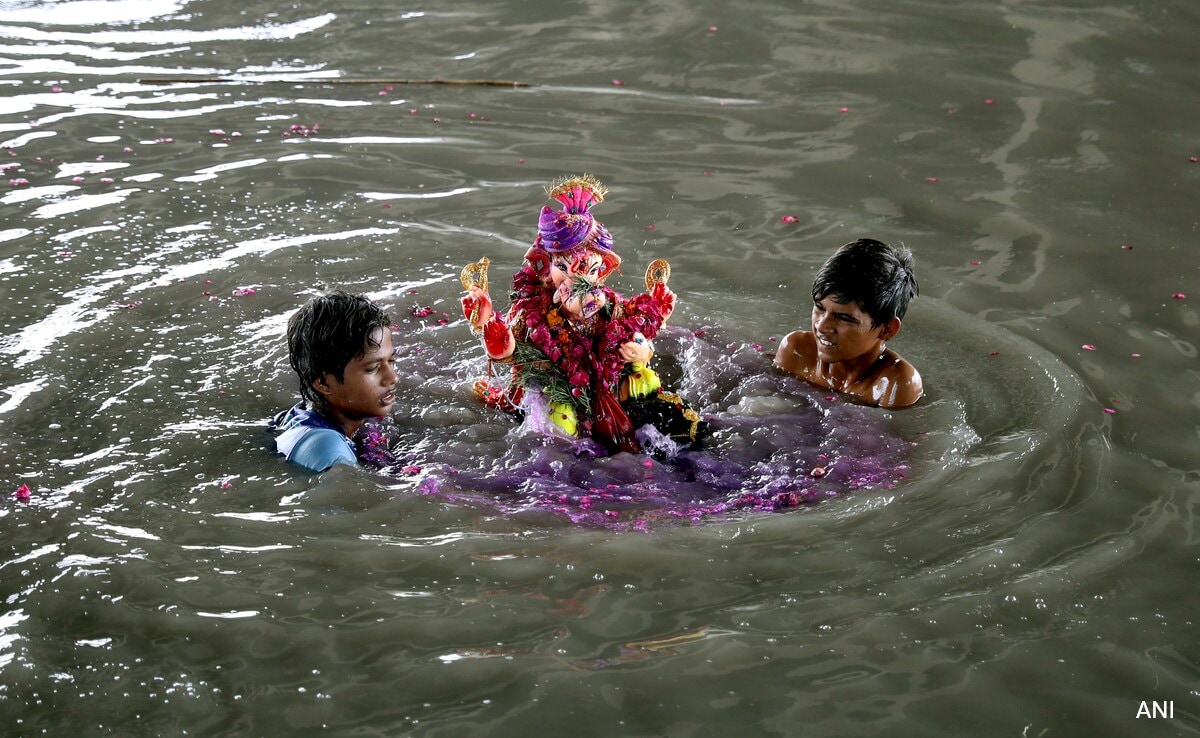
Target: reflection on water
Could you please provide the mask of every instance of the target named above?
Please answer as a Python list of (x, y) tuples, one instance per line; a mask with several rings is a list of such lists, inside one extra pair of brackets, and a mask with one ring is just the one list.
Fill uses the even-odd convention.
[[(528, 735), (554, 725), (606, 735), (847, 734), (1179, 735), (1200, 732), (1195, 693), (1200, 667), (1185, 590), (1199, 484), (1195, 462), (1197, 388), (1194, 277), (1194, 37), (1200, 22), (1189, 3), (1081, 8), (1013, 3), (929, 7), (918, 3), (739, 4), (737, 11), (686, 3), (445, 3), (432, 9), (360, 7), (336, 0), (260, 9), (218, 0), (27, 1), (0, 3), (0, 490), (1, 494), (0, 710), (5, 734), (305, 734), (313, 732)], [(605, 212), (631, 276), (656, 257), (669, 259), (680, 304), (660, 345), (659, 367), (719, 428), (708, 448), (673, 455), (591, 458), (576, 445), (542, 439), (473, 401), (469, 387), (485, 368), (457, 310), (459, 268), (487, 253), (501, 272), (514, 270), (532, 238), (546, 180), (587, 170), (611, 185)], [(287, 317), (312, 294), (332, 286), (370, 293), (393, 311), (403, 372), (397, 411), (384, 427), (395, 465), (306, 477), (268, 453), (264, 420), (296, 399), (282, 340)], [(922, 369), (929, 394), (915, 410), (891, 413), (844, 404), (770, 370), (776, 339), (805, 321), (811, 275), (836, 245), (867, 234), (913, 248), (922, 286), (895, 347)], [(1134, 722), (1141, 700), (1174, 701), (1175, 719)], [(525, 81), (530, 87), (404, 84), (433, 79)]]

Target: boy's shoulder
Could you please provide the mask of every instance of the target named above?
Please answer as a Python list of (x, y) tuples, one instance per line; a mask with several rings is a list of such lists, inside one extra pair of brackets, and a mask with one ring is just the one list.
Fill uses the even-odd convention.
[(781, 341), (775, 357), (775, 366), (803, 378), (810, 373), (817, 360), (817, 353), (815, 337), (811, 331), (797, 330), (789, 334)]
[(319, 414), (305, 407), (302, 402), (275, 417), (271, 425), (278, 433), (275, 439), (276, 450), (289, 461), (314, 472), (322, 472), (339, 463), (356, 464), (357, 458), (349, 439), (340, 431)]
[(923, 381), (917, 369), (909, 362), (889, 348), (884, 355), (883, 364), (872, 386), (873, 399), (877, 398), (880, 406), (887, 408), (906, 408), (916, 403), (923, 395)]

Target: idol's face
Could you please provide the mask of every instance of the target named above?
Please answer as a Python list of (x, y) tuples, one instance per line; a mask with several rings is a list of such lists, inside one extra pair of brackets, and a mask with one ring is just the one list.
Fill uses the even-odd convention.
[(583, 249), (579, 251), (551, 255), (551, 259), (549, 272), (552, 285), (556, 288), (574, 278), (582, 276), (598, 283), (603, 269), (603, 259), (601, 255), (589, 249)]

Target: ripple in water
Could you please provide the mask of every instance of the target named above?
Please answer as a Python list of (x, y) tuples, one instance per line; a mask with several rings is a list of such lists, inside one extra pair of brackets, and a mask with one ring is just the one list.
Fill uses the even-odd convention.
[[(366, 459), (387, 473), (416, 477), (419, 492), (500, 514), (558, 516), (580, 525), (642, 530), (652, 522), (695, 521), (739, 510), (778, 510), (827, 499), (856, 490), (894, 488), (906, 478), (915, 439), (903, 437), (886, 422), (887, 414), (827, 396), (773, 370), (770, 350), (722, 340), (720, 330), (689, 331), (673, 327), (657, 338), (661, 356), (677, 357), (675, 367), (660, 358), (657, 367), (668, 385), (694, 400), (715, 433), (701, 448), (680, 448), (650, 427), (638, 431), (644, 446), (654, 451), (645, 455), (622, 453), (610, 456), (594, 441), (549, 436), (498, 411), (484, 411), (480, 423), (471, 428), (456, 424), (423, 428), (419, 441), (393, 420), (372, 424), (359, 440)], [(456, 347), (425, 345), (419, 351), (402, 349), (396, 371), (413, 376), (429, 366), (452, 366), (457, 359), (465, 372), (482, 371), (482, 359), (467, 362), (450, 352)]]

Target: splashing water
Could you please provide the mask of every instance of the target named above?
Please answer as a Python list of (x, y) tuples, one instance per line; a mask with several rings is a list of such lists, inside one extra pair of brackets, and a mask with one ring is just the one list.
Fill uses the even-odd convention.
[[(595, 441), (550, 435), (532, 412), (523, 423), (498, 411), (488, 412), (477, 427), (450, 426), (422, 430), (425, 437), (417, 444), (394, 418), (369, 424), (358, 440), (362, 460), (386, 473), (416, 478), (418, 492), (505, 515), (544, 515), (562, 518), (583, 526), (635, 531), (655, 522), (696, 521), (737, 511), (786, 509), (861, 490), (894, 488), (906, 477), (914, 442), (901, 437), (886, 421), (886, 413), (826, 395), (774, 370), (770, 356), (758, 348), (715, 340), (713, 328), (694, 333), (675, 328), (659, 336), (660, 357), (674, 356), (679, 365), (658, 367), (667, 383), (692, 399), (713, 428), (713, 435), (700, 448), (681, 447), (649, 426), (639, 430), (640, 440), (649, 453), (608, 455)], [(429, 345), (423, 353), (398, 357), (398, 372), (420, 367), (453, 365), (452, 356), (431, 357)]]

